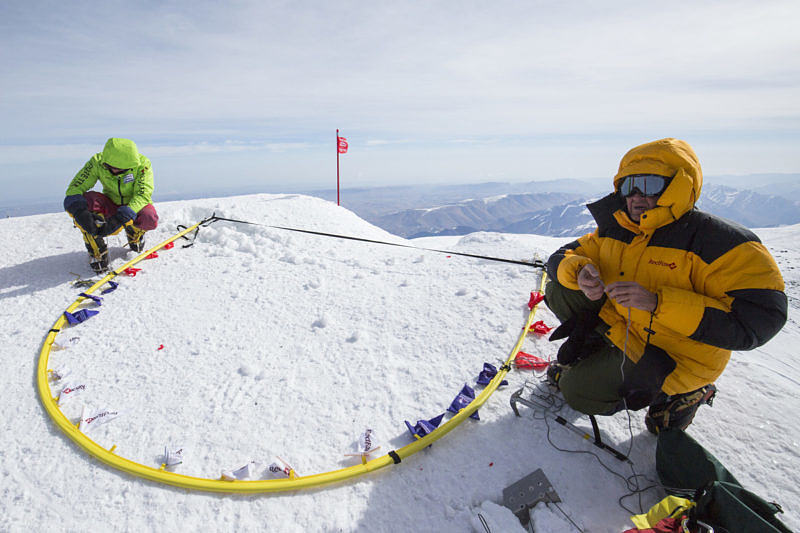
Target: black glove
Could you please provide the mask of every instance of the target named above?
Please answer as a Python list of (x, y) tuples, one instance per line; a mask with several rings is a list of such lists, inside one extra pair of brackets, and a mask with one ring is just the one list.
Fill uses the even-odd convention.
[(676, 368), (676, 362), (662, 349), (648, 343), (641, 358), (631, 372), (627, 374), (618, 392), (626, 401), (627, 408), (631, 410), (638, 410), (650, 405), (660, 392), (665, 379)]
[(556, 328), (548, 340), (553, 341), (568, 337), (558, 350), (557, 359), (560, 365), (569, 365), (578, 360), (588, 356), (602, 347), (604, 341), (599, 335), (594, 333), (594, 329), (600, 321), (598, 313), (587, 310), (582, 310)]
[(98, 229), (97, 235), (101, 237), (105, 237), (112, 234), (129, 221), (134, 219), (136, 213), (129, 206), (120, 206), (114, 214), (110, 218), (106, 219), (105, 224)]

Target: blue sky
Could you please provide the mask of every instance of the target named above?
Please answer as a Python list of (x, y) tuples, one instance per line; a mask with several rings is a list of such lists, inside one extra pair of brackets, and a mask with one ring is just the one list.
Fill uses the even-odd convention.
[(339, 2), (279, 1), (56, 2), (6, 0), (0, 4), (0, 166), (1, 206), (21, 202), (61, 200), (68, 181), (109, 136), (133, 138), (154, 164), (157, 192), (193, 194), (215, 188), (261, 189), (273, 192), (335, 186), (335, 129), (350, 140), (350, 152), (341, 158), (342, 186), (509, 181), (612, 176), (623, 153), (636, 144), (668, 136), (683, 138), (694, 146), (708, 175), (800, 171), (800, 31), (800, 4), (796, 1), (703, 1), (684, 3), (625, 1), (409, 1)]

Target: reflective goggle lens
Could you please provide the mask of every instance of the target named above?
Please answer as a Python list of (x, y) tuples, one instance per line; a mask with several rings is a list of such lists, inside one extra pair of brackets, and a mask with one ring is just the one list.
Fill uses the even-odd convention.
[(119, 172), (124, 172), (129, 170), (131, 169), (116, 169), (118, 168), (112, 166), (107, 163), (103, 163), (103, 166), (108, 170), (111, 172), (114, 172), (115, 170)]
[(660, 194), (665, 188), (670, 178), (658, 175), (644, 174), (642, 175), (635, 175), (627, 176), (620, 185), (620, 193), (625, 197), (629, 197), (636, 189), (645, 196), (654, 196)]

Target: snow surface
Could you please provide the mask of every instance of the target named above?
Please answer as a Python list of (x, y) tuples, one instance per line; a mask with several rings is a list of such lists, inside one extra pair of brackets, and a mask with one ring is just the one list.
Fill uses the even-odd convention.
[[(214, 479), (251, 461), (269, 462), (277, 454), (304, 475), (351, 466), (358, 435), (367, 427), (375, 429), (384, 453), (412, 441), (403, 423), (441, 414), (466, 382), (472, 386), (485, 361), (497, 364), (508, 356), (517, 339), (537, 277), (529, 267), (219, 221), (201, 230), (194, 247), (159, 252), (159, 258), (142, 262), (137, 277), (119, 277), (120, 289), (107, 295), (97, 317), (60, 333), (56, 341), (67, 349), (51, 353), (50, 368), (67, 367), (87, 381), (88, 391), (64, 405), (64, 413), (77, 416), (82, 405), (119, 409), (123, 415), (91, 433), (94, 440), (137, 462), (158, 467), (166, 444), (181, 443), (187, 456), (176, 472)], [(561, 508), (587, 532), (620, 532), (631, 524), (616, 500), (628, 492), (623, 482), (602, 468), (594, 455), (561, 453), (548, 443), (546, 423), (525, 406), (517, 419), (509, 407), (510, 394), (527, 381), (534, 385), (542, 378), (524, 370), (509, 373), (510, 385), (499, 389), (480, 410), (481, 421), (468, 420), (432, 446), (394, 466), (340, 484), (293, 493), (239, 495), (193, 492), (139, 479), (103, 465), (72, 443), (51, 421), (39, 402), (34, 373), (43, 340), (60, 313), (78, 296), (71, 273), (91, 277), (82, 241), (65, 213), (0, 219), (0, 280), (2, 361), (5, 374), (1, 406), (4, 426), (0, 442), (0, 531), (142, 530), (147, 531), (220, 530), (302, 532), (484, 531), (478, 513), (497, 531), (524, 531), (509, 510), (500, 506), (503, 488), (541, 467), (562, 499)], [(784, 506), (787, 526), (800, 528), (798, 472), (800, 366), (797, 362), (800, 225), (757, 231), (773, 252), (785, 276), (791, 307), (789, 323), (775, 339), (755, 351), (736, 353), (718, 384), (719, 392), (713, 408), (701, 408), (689, 432), (721, 460), (747, 488)], [(147, 236), (150, 246), (175, 234), (177, 224), (189, 225), (211, 215), (514, 259), (542, 258), (570, 239), (487, 233), (406, 241), (374, 227), (343, 208), (315, 198), (293, 195), (257, 195), (158, 204), (161, 225)], [(645, 431), (642, 412), (631, 413), (632, 440), (626, 413), (599, 419), (606, 441), (631, 454), (636, 472), (653, 479), (655, 438)], [(561, 514), (540, 504), (534, 513), (536, 531), (576, 531)], [(576, 435), (551, 422), (550, 439), (562, 449), (596, 451)], [(557, 345), (529, 335), (523, 351), (553, 358)], [(112, 265), (119, 266), (133, 257), (119, 236), (110, 238)], [(599, 456), (603, 463), (626, 477), (631, 469), (609, 456)], [(589, 432), (589, 421), (564, 407), (562, 415)], [(646, 508), (662, 496), (652, 489), (641, 498)], [(543, 305), (537, 317), (554, 326), (554, 317)], [(639, 507), (636, 496), (625, 500), (629, 507)]]

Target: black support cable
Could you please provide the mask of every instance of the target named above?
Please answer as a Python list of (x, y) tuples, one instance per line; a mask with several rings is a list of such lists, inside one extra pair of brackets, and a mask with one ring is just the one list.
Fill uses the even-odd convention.
[(545, 267), (544, 262), (540, 260), (529, 261), (515, 260), (474, 254), (427, 248), (423, 248), (405, 244), (382, 241), (364, 238), (324, 232), (302, 229), (279, 226), (269, 225), (234, 219), (218, 217), (214, 214), (203, 222), (209, 221), (207, 225), (216, 221), (226, 221), (236, 223), (252, 225), (270, 228), (303, 233), (321, 236), (338, 238), (376, 244), (380, 244), (425, 251), (468, 257), (506, 263), (522, 265), (542, 269)]

